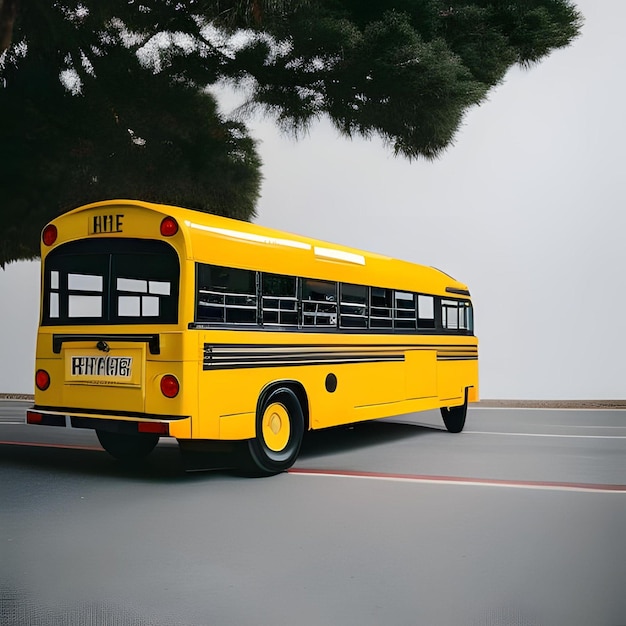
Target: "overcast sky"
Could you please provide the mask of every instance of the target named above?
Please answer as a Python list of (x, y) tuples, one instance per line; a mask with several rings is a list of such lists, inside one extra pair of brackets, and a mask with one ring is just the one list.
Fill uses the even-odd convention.
[[(581, 0), (576, 3), (586, 20), (581, 37), (569, 47), (558, 51), (530, 70), (513, 69), (483, 105), (470, 111), (454, 145), (436, 162), (408, 162), (394, 157), (379, 140), (344, 140), (324, 121), (313, 126), (308, 136), (297, 142), (281, 135), (269, 120), (253, 124), (263, 160), (264, 183), (256, 221), (261, 224), (438, 267), (469, 285), (474, 300), (476, 328), (480, 341), (481, 397), (488, 398), (553, 399), (604, 399), (625, 397), (626, 307), (624, 235), (626, 231), (624, 153), (626, 142), (626, 45), (623, 41), (626, 7), (624, 0)], [(13, 263), (0, 273), (0, 392), (31, 392), (39, 291), (39, 263)]]

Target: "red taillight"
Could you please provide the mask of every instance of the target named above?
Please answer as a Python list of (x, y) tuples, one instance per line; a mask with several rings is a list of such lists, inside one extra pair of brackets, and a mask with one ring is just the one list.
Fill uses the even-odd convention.
[(137, 425), (138, 433), (148, 433), (157, 434), (165, 436), (169, 436), (169, 426), (167, 423), (157, 422), (139, 422)]
[(177, 396), (179, 392), (180, 388), (179, 382), (175, 376), (169, 374), (162, 377), (160, 383), (160, 388), (163, 395), (168, 398), (173, 398)]
[(37, 370), (35, 378), (36, 385), (39, 390), (45, 391), (50, 385), (50, 377), (47, 371), (41, 369)]
[(50, 246), (54, 244), (58, 236), (58, 232), (56, 226), (52, 224), (48, 224), (44, 229), (42, 233), (42, 238), (43, 242), (46, 246)]
[(29, 411), (27, 411), (27, 420), (26, 420), (28, 424), (41, 424), (43, 420), (43, 415), (40, 413)]
[(160, 231), (161, 235), (165, 237), (169, 237), (173, 236), (177, 233), (179, 228), (177, 221), (173, 218), (168, 216), (163, 219), (160, 226)]

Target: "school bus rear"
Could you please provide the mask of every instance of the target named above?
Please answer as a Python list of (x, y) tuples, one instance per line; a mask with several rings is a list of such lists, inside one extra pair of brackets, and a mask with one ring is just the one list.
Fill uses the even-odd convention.
[(61, 216), (45, 227), (42, 237), (41, 317), (37, 342), (35, 406), (28, 414), (29, 423), (94, 428), (112, 441), (119, 435), (135, 435), (147, 441), (166, 435), (184, 439), (191, 437), (191, 417), (197, 410), (197, 354), (184, 332), (183, 290), (186, 280), (193, 280), (193, 276), (187, 276), (185, 235), (173, 217), (137, 202), (128, 203), (95, 203)]

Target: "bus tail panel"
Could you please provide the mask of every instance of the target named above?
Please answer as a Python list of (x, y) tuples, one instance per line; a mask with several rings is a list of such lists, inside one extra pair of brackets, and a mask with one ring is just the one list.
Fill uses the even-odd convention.
[(157, 333), (158, 353), (154, 354), (150, 342), (138, 340), (139, 336), (120, 333), (115, 335), (91, 333), (63, 335), (63, 341), (54, 341), (60, 335), (43, 333), (39, 336), (35, 398), (35, 406), (58, 413), (83, 417), (94, 422), (93, 428), (98, 428), (102, 420), (113, 419), (128, 421), (154, 420), (159, 418), (176, 420), (186, 418), (186, 423), (169, 429), (171, 436), (191, 437), (190, 419), (197, 411), (197, 374), (195, 361), (184, 358), (184, 346), (180, 333)]
[(50, 370), (50, 387), (45, 391), (39, 392), (41, 404), (49, 406), (74, 407), (85, 409), (96, 409), (141, 412), (145, 411), (145, 376), (146, 346), (138, 343), (94, 341), (65, 342), (56, 358), (48, 360), (47, 366)]

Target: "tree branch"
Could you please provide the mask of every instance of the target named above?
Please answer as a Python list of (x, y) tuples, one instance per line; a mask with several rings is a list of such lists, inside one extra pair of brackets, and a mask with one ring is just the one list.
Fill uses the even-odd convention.
[(17, 13), (19, 0), (0, 0), (0, 54), (6, 50), (11, 45), (15, 20)]

